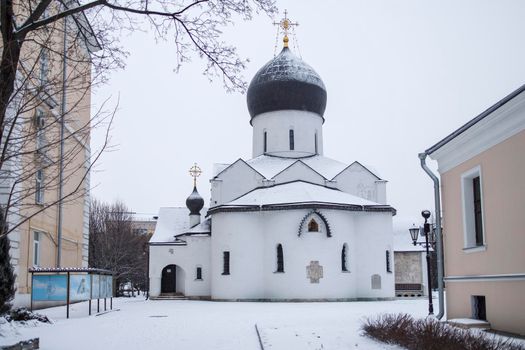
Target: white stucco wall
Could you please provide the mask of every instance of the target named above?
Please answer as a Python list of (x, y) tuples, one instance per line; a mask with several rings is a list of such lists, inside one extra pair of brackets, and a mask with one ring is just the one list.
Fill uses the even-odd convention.
[[(304, 209), (299, 210), (233, 213), (218, 213), (213, 215), (212, 258), (212, 282), (211, 295), (213, 299), (315, 299), (382, 298), (394, 296), (394, 279), (393, 252), (391, 263), (392, 273), (386, 272), (385, 259), (385, 250), (392, 248), (392, 220), (391, 213), (364, 213), (334, 210), (323, 210), (319, 211), (327, 218), (332, 231), (332, 237), (327, 237), (325, 228), (320, 232), (304, 232), (298, 237), (298, 231), (301, 220), (311, 211)], [(323, 276), (318, 283), (311, 283), (306, 274), (306, 268), (312, 261), (318, 261), (323, 268)], [(283, 245), (284, 259), (284, 273), (276, 273), (276, 248), (279, 243)], [(341, 251), (344, 243), (348, 243), (349, 253), (348, 264), (350, 272), (341, 272)], [(223, 251), (230, 251), (230, 275), (226, 276), (222, 275)], [(382, 288), (378, 290), (371, 290), (370, 276), (377, 273), (381, 276)]]
[(263, 180), (264, 178), (242, 160), (238, 160), (222, 172), (215, 178), (211, 180), (211, 189), (210, 208), (221, 204), (226, 203), (236, 198), (257, 187), (262, 186)]
[[(177, 265), (176, 286), (176, 291), (184, 294), (187, 296), (210, 296), (210, 236), (189, 236), (185, 238), (188, 244), (184, 246), (176, 245), (154, 245), (150, 246), (150, 262), (149, 266), (150, 288), (150, 295), (154, 297), (159, 295), (161, 290), (161, 283), (162, 271), (165, 266), (172, 264)], [(197, 266), (202, 267), (202, 280), (195, 280)]]
[[(323, 155), (323, 143), (322, 130), (323, 120), (318, 114), (311, 112), (295, 110), (285, 110), (263, 113), (257, 116), (252, 119), (253, 133), (253, 158), (264, 154), (264, 131), (267, 131), (267, 154), (288, 157), (301, 157), (315, 154), (315, 134), (317, 131), (317, 154)], [(290, 152), (289, 143), (289, 130), (294, 129), (294, 150)]]
[(334, 178), (337, 182), (337, 188), (342, 191), (348, 193), (382, 204), (386, 204), (386, 181), (380, 180), (359, 163), (355, 162), (348, 167)]

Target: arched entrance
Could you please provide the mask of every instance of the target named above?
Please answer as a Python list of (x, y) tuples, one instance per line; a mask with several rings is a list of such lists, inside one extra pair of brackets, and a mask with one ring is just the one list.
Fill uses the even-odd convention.
[(176, 265), (167, 265), (167, 266), (163, 268), (162, 272), (161, 285), (161, 293), (175, 293), (176, 291)]

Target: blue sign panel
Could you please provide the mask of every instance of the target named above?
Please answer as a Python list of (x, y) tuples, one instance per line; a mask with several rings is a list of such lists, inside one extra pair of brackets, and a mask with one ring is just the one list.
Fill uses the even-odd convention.
[(91, 298), (94, 299), (98, 299), (100, 296), (100, 292), (99, 288), (100, 284), (99, 282), (100, 280), (100, 276), (98, 275), (92, 275), (92, 286), (91, 293), (92, 291)]
[(113, 296), (113, 277), (111, 276), (107, 276), (106, 281), (107, 284), (106, 289), (106, 297), (108, 297), (108, 298)]
[(90, 292), (91, 280), (90, 282), (91, 275), (70, 275), (70, 300), (75, 301), (86, 300), (90, 299)]
[(67, 297), (67, 275), (34, 275), (32, 281), (32, 296), (33, 300), (42, 301), (65, 301)]

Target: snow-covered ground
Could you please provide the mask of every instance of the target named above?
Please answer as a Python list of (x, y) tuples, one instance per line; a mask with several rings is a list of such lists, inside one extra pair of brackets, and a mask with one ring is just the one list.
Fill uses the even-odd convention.
[(427, 299), (413, 299), (376, 302), (280, 303), (217, 302), (197, 301), (151, 301), (139, 297), (114, 299), (112, 312), (95, 316), (96, 306), (92, 316), (88, 316), (88, 307), (86, 302), (71, 305), (71, 319), (65, 319), (65, 307), (57, 307), (38, 311), (54, 320), (54, 324), (31, 324), (14, 328), (5, 324), (0, 324), (0, 346), (39, 336), (41, 349), (73, 349), (77, 350), (92, 349), (100, 350), (107, 349), (192, 349), (260, 350), (260, 346), (255, 325), (258, 329), (265, 349), (279, 350), (299, 349), (303, 350), (326, 349), (400, 349), (376, 342), (361, 335), (360, 326), (364, 318), (382, 313), (408, 313), (418, 317), (425, 317), (427, 312)]

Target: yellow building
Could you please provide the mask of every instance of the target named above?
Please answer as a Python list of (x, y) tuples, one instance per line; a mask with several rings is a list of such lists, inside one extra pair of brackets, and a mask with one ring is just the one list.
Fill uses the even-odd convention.
[(470, 318), (488, 322), (493, 329), (525, 335), (525, 237), (522, 218), (525, 212), (525, 84), (426, 151), (431, 158), (437, 160), (441, 177), (445, 277), (446, 287), (446, 310), (448, 320)]
[[(11, 246), (10, 255), (15, 268), (17, 293), (14, 306), (27, 306), (30, 300), (31, 276), (27, 269), (35, 267), (88, 267), (89, 217), (89, 189), (91, 109), (91, 55), (99, 49), (96, 39), (86, 18), (82, 13), (53, 24), (28, 36), (23, 44), (17, 75), (17, 87), (13, 104), (8, 112), (8, 117), (14, 120), (16, 136), (25, 140), (18, 145), (12, 140), (12, 156), (9, 162), (4, 162), (0, 176), (0, 203), (8, 208), (7, 214)], [(52, 9), (43, 15), (53, 14)]]

